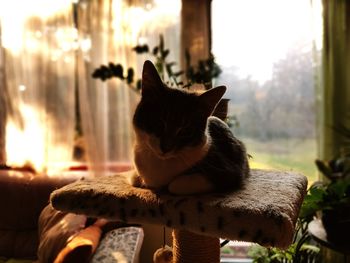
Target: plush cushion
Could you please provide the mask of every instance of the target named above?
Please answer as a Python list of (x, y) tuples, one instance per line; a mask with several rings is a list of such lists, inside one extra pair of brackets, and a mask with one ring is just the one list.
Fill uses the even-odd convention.
[(36, 253), (38, 242), (37, 231), (36, 227), (32, 229), (27, 229), (24, 231), (11, 229), (7, 230), (8, 229), (0, 229), (0, 254), (8, 258), (32, 259), (36, 259)]
[(67, 245), (62, 249), (56, 258), (54, 263), (77, 263), (75, 262), (83, 263), (87, 263), (89, 262), (99, 243), (102, 231), (101, 226), (106, 222), (103, 220), (98, 220), (93, 224), (82, 230), (76, 235), (68, 241)]
[(10, 259), (3, 257), (0, 258), (0, 263), (33, 263), (33, 260), (23, 259), (16, 259), (12, 258)]
[(74, 181), (82, 177), (82, 173), (76, 174), (62, 178), (50, 178), (46, 176), (37, 176), (30, 172), (20, 171), (16, 171), (0, 170), (0, 209), (7, 212), (1, 213), (0, 220), (0, 255), (9, 258), (22, 258), (35, 259), (38, 245), (38, 235), (37, 224), (40, 213), (44, 207), (49, 203), (49, 196), (52, 191), (64, 185)]
[(68, 240), (72, 238), (77, 234), (83, 229), (85, 228), (87, 217), (83, 215), (77, 215), (70, 213), (66, 213), (58, 211), (54, 209), (48, 204), (43, 210), (39, 218), (38, 226), (39, 228), (39, 240), (40, 240), (37, 254), (39, 263), (52, 263), (60, 252), (67, 244)]
[(89, 262), (99, 243), (102, 234), (119, 227), (125, 226), (125, 224), (123, 223), (101, 219), (96, 220), (82, 215), (77, 215), (72, 213), (62, 212), (53, 209), (51, 205), (47, 205), (43, 210), (39, 218), (38, 226), (39, 230), (38, 262), (43, 263), (82, 263)]

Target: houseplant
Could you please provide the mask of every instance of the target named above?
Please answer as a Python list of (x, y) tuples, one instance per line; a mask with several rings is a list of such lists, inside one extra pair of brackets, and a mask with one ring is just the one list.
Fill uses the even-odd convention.
[[(221, 74), (221, 70), (219, 66), (215, 61), (214, 55), (210, 54), (209, 58), (200, 60), (194, 65), (191, 64), (191, 55), (187, 50), (185, 53), (185, 69), (173, 70), (177, 63), (173, 61), (168, 61), (170, 50), (165, 47), (164, 43), (164, 39), (162, 35), (160, 35), (158, 45), (157, 45), (151, 49), (147, 44), (134, 46), (133, 51), (139, 54), (148, 54), (154, 57), (154, 63), (159, 74), (165, 83), (171, 87), (189, 89), (196, 86), (195, 84), (199, 84), (207, 90), (212, 88), (212, 80)], [(125, 81), (132, 90), (139, 92), (141, 88), (141, 79), (134, 80), (135, 71), (132, 67), (125, 70), (122, 64), (110, 62), (108, 65), (102, 65), (94, 70), (91, 77), (100, 79), (103, 81), (113, 78), (117, 78), (123, 81)], [(229, 99), (223, 98), (217, 106), (213, 115), (223, 120), (227, 121), (230, 126), (236, 125), (237, 121), (234, 116), (227, 116)]]
[(345, 243), (350, 241), (350, 154), (343, 150), (339, 157), (333, 159), (328, 161), (316, 160), (315, 163), (318, 169), (327, 179), (326, 181), (318, 181), (311, 185), (305, 198), (302, 205), (297, 224), (297, 231), (292, 245), (285, 250), (281, 250), (277, 248), (266, 248), (258, 246), (253, 246), (249, 253), (255, 263), (302, 262), (317, 262), (318, 256), (319, 248), (313, 245), (307, 230), (308, 223), (312, 221), (315, 217), (319, 217), (322, 221), (327, 234), (327, 238), (335, 243)]
[(307, 230), (307, 223), (304, 219), (299, 217), (297, 224), (296, 231), (293, 242), (288, 248), (284, 250), (277, 248), (269, 248), (263, 247), (259, 245), (252, 245), (249, 251), (248, 250), (248, 255), (253, 259), (253, 263), (291, 263), (295, 262), (302, 263), (317, 263), (319, 259), (319, 253), (320, 249), (311, 242), (310, 241), (310, 237)]
[[(196, 65), (191, 65), (191, 55), (187, 50), (185, 53), (185, 69), (176, 71), (173, 70), (177, 63), (173, 61), (168, 61), (170, 50), (165, 47), (164, 43), (164, 39), (162, 35), (159, 36), (159, 44), (151, 49), (147, 44), (134, 46), (133, 50), (138, 54), (151, 54), (154, 58), (154, 63), (160, 76), (164, 80), (167, 78), (166, 84), (180, 88), (189, 88), (194, 84), (203, 84), (206, 90), (211, 88), (212, 79), (217, 77), (221, 74), (221, 70), (214, 57), (212, 54), (207, 59), (201, 60), (200, 59)], [(111, 78), (115, 77), (127, 82), (128, 85), (135, 90), (140, 90), (141, 86), (141, 81), (139, 78), (135, 83), (134, 76), (135, 69), (131, 68), (128, 68), (125, 75), (123, 65), (111, 62), (107, 65), (102, 65), (92, 73), (92, 78), (98, 78), (104, 81)]]
[(301, 217), (311, 220), (315, 216), (320, 217), (327, 233), (327, 238), (332, 241), (338, 243), (350, 242), (350, 154), (343, 151), (343, 152), (340, 156), (329, 161), (316, 160), (316, 164), (319, 170), (328, 180), (325, 182), (316, 182), (311, 186), (302, 206), (301, 211)]
[(317, 181), (310, 187), (302, 205), (297, 224), (297, 230), (292, 245), (285, 250), (281, 250), (277, 248), (266, 248), (258, 246), (253, 246), (249, 253), (252, 258), (254, 263), (276, 263), (283, 262), (287, 263), (296, 262), (319, 262), (319, 248), (313, 244), (307, 230), (308, 223), (315, 217), (320, 217), (327, 233), (327, 238), (336, 243), (345, 243), (350, 241), (350, 154), (343, 151), (340, 156), (329, 161), (316, 160), (315, 163), (319, 171), (327, 178), (326, 182)]

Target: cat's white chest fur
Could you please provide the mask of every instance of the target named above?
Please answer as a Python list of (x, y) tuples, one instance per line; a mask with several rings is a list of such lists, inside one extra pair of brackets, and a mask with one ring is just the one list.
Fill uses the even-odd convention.
[(159, 189), (170, 184), (174, 179), (202, 159), (207, 153), (209, 147), (209, 143), (206, 139), (202, 145), (185, 149), (169, 157), (165, 158), (160, 156), (150, 149), (147, 139), (142, 132), (138, 131), (136, 134), (136, 143), (134, 147), (134, 161), (137, 172), (148, 188)]
[(187, 167), (179, 160), (175, 158), (161, 159), (149, 150), (142, 148), (136, 148), (134, 154), (134, 160), (136, 169), (138, 173), (141, 177), (146, 185), (150, 188), (160, 188), (169, 184), (176, 176), (184, 171)]

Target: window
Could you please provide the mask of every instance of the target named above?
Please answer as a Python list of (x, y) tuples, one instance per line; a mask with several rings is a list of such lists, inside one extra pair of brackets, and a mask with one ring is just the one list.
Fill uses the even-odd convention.
[[(212, 50), (217, 62), (221, 67), (223, 73), (215, 81), (215, 85), (226, 85), (228, 89), (225, 96), (230, 99), (229, 110), (229, 116), (234, 120), (232, 130), (247, 146), (248, 153), (252, 156), (251, 163), (252, 168), (274, 169), (299, 172), (307, 176), (310, 183), (318, 179), (314, 162), (317, 156), (316, 131), (316, 103), (315, 88), (318, 78), (319, 59), (321, 51), (322, 31), (321, 1), (316, 1), (290, 0), (283, 1), (275, 0), (267, 0), (263, 1), (255, 0), (236, 1), (212, 0)], [(245, 262), (242, 258), (242, 251), (250, 245), (246, 243), (230, 242), (228, 248), (222, 249), (222, 262)]]
[(280, 1), (276, 0), (262, 1), (255, 0), (243, 1), (236, 1), (214, 0), (212, 6), (212, 33), (213, 53), (223, 72), (216, 81), (216, 85), (228, 85), (226, 97), (230, 99), (230, 115), (237, 118), (239, 124), (232, 130), (246, 143), (249, 154), (253, 156), (251, 162), (252, 168), (267, 168), (298, 171), (304, 174), (313, 182), (316, 178), (316, 170), (313, 162), (316, 157), (315, 100), (315, 70), (317, 66), (315, 59), (320, 53), (319, 47), (321, 40), (321, 15), (315, 16), (314, 8), (308, 1), (298, 0)]

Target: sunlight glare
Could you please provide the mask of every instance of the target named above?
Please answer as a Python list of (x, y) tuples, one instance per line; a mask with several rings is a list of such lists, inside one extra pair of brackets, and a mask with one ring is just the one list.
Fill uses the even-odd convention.
[[(147, 25), (147, 30), (151, 31), (161, 31), (173, 24), (177, 24), (177, 16), (180, 12), (181, 8), (181, 1), (168, 1), (156, 0), (151, 4), (147, 4), (144, 6), (131, 6), (121, 1), (113, 1), (113, 28), (116, 32), (114, 35), (115, 39), (114, 40), (116, 44), (126, 44), (132, 47), (138, 42), (139, 35), (145, 25)], [(117, 34), (119, 30), (121, 33)]]
[[(6, 164), (10, 166), (19, 167), (30, 164), (39, 173), (44, 173), (49, 176), (57, 175), (57, 172), (66, 168), (67, 164), (54, 161), (56, 160), (60, 160), (62, 156), (66, 156), (70, 152), (70, 148), (66, 145), (60, 145), (50, 139), (50, 135), (48, 132), (48, 126), (52, 125), (47, 118), (46, 113), (23, 103), (20, 103), (19, 107), (20, 113), (25, 121), (23, 129), (19, 127), (14, 120), (9, 119), (6, 124)], [(47, 152), (47, 149), (51, 149), (50, 153)], [(48, 154), (50, 154), (50, 158), (48, 158)]]
[(53, 118), (49, 119), (46, 107), (41, 107), (43, 98), (48, 99), (40, 95), (42, 82), (35, 76), (30, 76), (37, 64), (49, 61), (55, 62), (60, 60), (72, 64), (72, 53), (77, 47), (78, 32), (68, 24), (60, 27), (53, 22), (63, 17), (67, 20), (67, 14), (71, 13), (72, 1), (68, 0), (49, 1), (45, 0), (15, 0), (0, 3), (1, 36), (2, 44), (8, 56), (8, 60), (19, 67), (13, 68), (9, 67), (8, 87), (11, 103), (16, 105), (16, 117), (10, 115), (6, 122), (6, 164), (15, 167), (30, 165), (39, 173), (45, 173), (50, 176), (58, 169), (68, 168), (60, 161), (70, 159), (71, 154), (71, 147), (56, 140), (56, 136), (52, 131), (56, 128)]
[(7, 165), (14, 166), (23, 166), (29, 163), (34, 166), (35, 170), (42, 171), (44, 166), (45, 161), (44, 157), (45, 155), (41, 153), (44, 149), (44, 142), (45, 134), (43, 133), (44, 129), (41, 129), (41, 123), (40, 119), (39, 114), (30, 107), (26, 105), (22, 105), (20, 108), (25, 120), (27, 121), (26, 126), (23, 130), (17, 126), (15, 122), (11, 119), (7, 121), (6, 128), (6, 147)]
[(214, 0), (212, 9), (214, 18), (213, 21), (213, 51), (218, 63), (223, 66), (235, 66), (239, 67), (239, 75), (244, 76), (250, 76), (261, 83), (271, 78), (273, 63), (284, 57), (288, 49), (295, 48), (309, 50), (313, 47), (309, 46), (314, 36), (312, 25), (311, 6), (310, 1), (300, 0), (289, 1), (273, 0), (236, 0), (232, 1), (220, 0)]
[[(2, 33), (2, 46), (8, 50), (14, 55), (19, 55), (19, 52), (24, 48), (31, 50), (35, 52), (43, 49), (42, 43), (38, 39), (42, 38), (43, 33), (36, 28), (41, 27), (42, 21), (46, 20), (55, 15), (61, 12), (64, 12), (71, 7), (71, 0), (48, 1), (46, 0), (34, 0), (30, 1), (24, 0), (12, 0), (5, 3), (1, 3), (0, 14), (0, 18)], [(35, 28), (33, 34), (28, 35), (28, 29), (31, 27)]]

